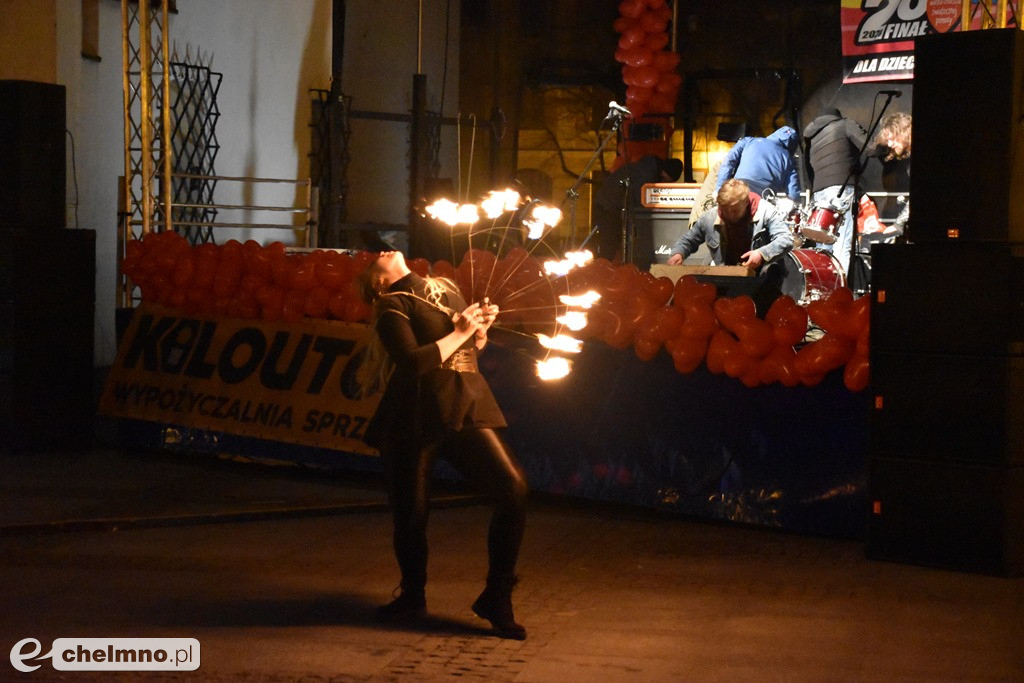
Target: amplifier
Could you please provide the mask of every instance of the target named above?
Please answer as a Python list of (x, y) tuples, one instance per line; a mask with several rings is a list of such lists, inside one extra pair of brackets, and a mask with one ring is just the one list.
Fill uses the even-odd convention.
[(641, 189), (641, 204), (648, 208), (685, 209), (692, 209), (701, 187), (701, 183), (649, 183), (643, 185)]

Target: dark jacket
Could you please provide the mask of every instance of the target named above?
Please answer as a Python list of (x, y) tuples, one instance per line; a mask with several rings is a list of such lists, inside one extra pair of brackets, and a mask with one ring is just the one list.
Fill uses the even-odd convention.
[(830, 187), (841, 185), (850, 177), (851, 170), (856, 168), (860, 149), (864, 146), (867, 134), (859, 124), (840, 115), (832, 113), (820, 116), (811, 121), (804, 131), (804, 142), (806, 153), (808, 175), (814, 192)]
[[(395, 367), (380, 403), (367, 429), (366, 442), (377, 449), (389, 438), (408, 439), (420, 447), (440, 438), (448, 430), (460, 430), (467, 427), (505, 427), (506, 422), (484, 378), (479, 372), (454, 370), (443, 367), (436, 341), (455, 330), (450, 314), (464, 310), (466, 304), (458, 292), (449, 287), (443, 302), (448, 311), (431, 303), (426, 299), (426, 281), (414, 272), (395, 282), (377, 302), (376, 332)], [(471, 337), (457, 353), (470, 355), (475, 367), (476, 348)]]

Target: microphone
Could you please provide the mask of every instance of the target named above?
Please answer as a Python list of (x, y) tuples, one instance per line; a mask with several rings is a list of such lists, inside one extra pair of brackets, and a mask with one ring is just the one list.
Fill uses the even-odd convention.
[(608, 105), (610, 109), (609, 113), (609, 117), (616, 115), (621, 116), (631, 117), (632, 115), (631, 111), (624, 106), (620, 105), (614, 101), (610, 101)]
[(901, 96), (902, 91), (898, 90), (883, 90), (878, 93), (883, 94), (893, 97), (897, 98)]

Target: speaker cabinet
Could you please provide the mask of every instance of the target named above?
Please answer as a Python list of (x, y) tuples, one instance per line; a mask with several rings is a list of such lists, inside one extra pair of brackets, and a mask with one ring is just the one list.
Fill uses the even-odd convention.
[(1004, 576), (1018, 576), (1024, 569), (1024, 467), (1004, 467), (957, 463), (942, 463), (895, 457), (874, 457), (871, 462), (870, 492), (871, 506), (866, 554), (869, 558)]
[(44, 240), (28, 228), (0, 229), (0, 418), (0, 441), (6, 445), (30, 450), (54, 447), (83, 448), (92, 444), (94, 417), (94, 359), (95, 232), (87, 230), (52, 230)]
[(66, 158), (65, 133), (66, 119), (64, 86), (27, 81), (3, 80), (0, 84), (0, 191), (0, 227), (15, 228), (26, 226), (41, 228), (61, 228), (65, 227)]
[(1024, 203), (1019, 200), (1019, 189), (1024, 181), (1024, 143), (1020, 126), (1022, 83), (1024, 75), (1024, 34), (1016, 28), (930, 34), (915, 39), (913, 122), (913, 169), (910, 182), (912, 206), (907, 235), (915, 242), (947, 240), (955, 230), (963, 240), (1024, 241)]
[(872, 388), (875, 399), (871, 417), (870, 442), (873, 453), (884, 452), (910, 454), (924, 460), (955, 461), (992, 464), (1024, 464), (1024, 356), (958, 356), (874, 353), (871, 358)]
[(871, 345), (873, 352), (970, 355), (1024, 354), (1024, 244), (1009, 244), (949, 241), (942, 243), (875, 245), (872, 250)]
[(690, 216), (690, 209), (637, 209), (632, 213), (637, 236), (635, 253), (638, 261), (644, 261), (648, 265), (652, 263), (665, 264), (670, 256), (670, 249), (681, 236), (686, 232)]

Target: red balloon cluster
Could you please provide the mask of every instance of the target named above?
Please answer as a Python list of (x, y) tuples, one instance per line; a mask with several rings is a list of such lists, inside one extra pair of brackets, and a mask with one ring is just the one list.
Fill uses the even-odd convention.
[(614, 59), (623, 64), (622, 70), (623, 80), (626, 86), (626, 104), (635, 119), (640, 118), (646, 113), (665, 113), (674, 111), (677, 98), (682, 79), (677, 70), (680, 60), (679, 54), (665, 49), (669, 45), (668, 23), (673, 15), (665, 0), (623, 0), (619, 6), (620, 17), (612, 24), (620, 36)]
[(121, 271), (140, 287), (143, 300), (202, 314), (215, 314), (248, 319), (299, 321), (305, 317), (332, 318), (349, 322), (369, 321), (371, 309), (362, 299), (355, 279), (377, 255), (365, 251), (352, 255), (331, 251), (317, 251), (299, 254), (287, 254), (284, 244), (277, 242), (264, 246), (251, 239), (243, 243), (231, 240), (222, 245), (207, 243), (194, 246), (173, 230), (147, 234), (144, 239), (128, 241)]
[[(844, 384), (852, 391), (863, 391), (868, 384), (869, 297), (854, 298), (849, 288), (839, 288), (826, 299), (801, 307), (788, 296), (779, 297), (760, 320), (751, 297), (719, 298), (715, 286), (685, 275), (676, 282), (641, 271), (631, 264), (615, 266), (601, 258), (559, 277), (546, 276), (543, 261), (517, 246), (500, 258), (486, 250), (470, 249), (456, 267), (443, 259), (432, 264), (420, 257), (407, 262), (416, 274), (446, 277), (457, 283), (467, 302), (488, 298), (502, 308), (500, 325), (528, 331), (550, 332), (560, 295), (597, 291), (602, 298), (589, 314), (589, 323), (577, 336), (600, 341), (620, 350), (632, 347), (639, 359), (650, 360), (665, 348), (679, 372), (690, 373), (703, 362), (711, 372), (737, 378), (750, 387), (778, 382), (788, 386), (819, 384), (827, 373), (844, 366)], [(342, 253), (326, 250), (289, 255), (281, 242), (263, 246), (252, 240), (192, 246), (179, 234), (165, 230), (128, 243), (121, 270), (141, 289), (143, 300), (202, 314), (217, 314), (240, 318), (298, 322), (305, 317), (367, 322), (372, 310), (362, 299), (355, 279), (378, 255), (372, 252)], [(805, 338), (809, 319), (826, 332), (821, 338), (795, 349)]]
[[(837, 289), (828, 299), (814, 302), (805, 309), (788, 296), (779, 296), (762, 319), (756, 316), (754, 302), (748, 295), (734, 298), (718, 297), (714, 285), (699, 282), (692, 276), (684, 276), (673, 285), (669, 278), (657, 278), (630, 265), (614, 267), (601, 258), (583, 268), (583, 280), (602, 294), (601, 302), (591, 311), (589, 324), (581, 333), (586, 338), (599, 340), (619, 349), (631, 347), (639, 358), (649, 361), (664, 347), (679, 372), (692, 373), (703, 361), (711, 372), (737, 378), (749, 387), (779, 382), (786, 386), (819, 384), (827, 373), (845, 365), (844, 383), (852, 391), (862, 391), (868, 384), (869, 297), (854, 300), (849, 288)], [(823, 337), (794, 350), (805, 338), (809, 319), (826, 331)]]

